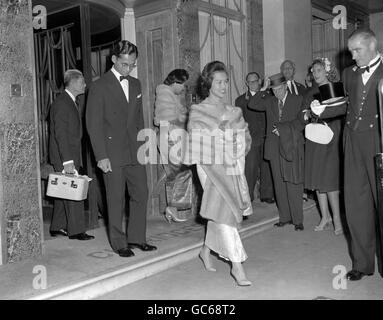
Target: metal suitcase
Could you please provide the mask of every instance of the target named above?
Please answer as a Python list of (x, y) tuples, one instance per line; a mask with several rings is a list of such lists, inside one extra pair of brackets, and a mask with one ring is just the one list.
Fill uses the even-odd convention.
[(80, 201), (86, 199), (89, 187), (89, 183), (92, 179), (86, 176), (82, 176), (68, 175), (61, 173), (57, 172), (49, 174), (47, 190), (46, 195), (52, 197), (65, 199), (70, 200)]

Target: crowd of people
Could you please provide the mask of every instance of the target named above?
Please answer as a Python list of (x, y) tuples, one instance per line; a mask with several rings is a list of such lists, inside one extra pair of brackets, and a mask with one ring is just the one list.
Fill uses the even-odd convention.
[[(190, 207), (193, 172), (190, 167), (194, 164), (203, 191), (199, 215), (207, 220), (205, 240), (199, 256), (208, 271), (215, 272), (210, 253), (214, 251), (221, 257), (231, 262), (231, 273), (239, 286), (251, 286), (242, 264), (248, 258), (238, 232), (242, 220), (253, 213), (252, 204), (258, 180), (261, 200), (270, 203), (276, 202), (279, 214), (278, 229), (292, 223), (296, 231), (304, 230), (302, 201), (305, 189), (315, 192), (322, 218), (314, 230), (320, 231), (333, 227), (335, 235), (341, 235), (345, 227), (340, 217), (343, 198), (351, 243), (352, 270), (346, 275), (349, 280), (360, 280), (363, 276), (373, 274), (376, 250), (376, 224), (377, 194), (375, 185), (374, 156), (381, 151), (378, 120), (377, 82), (383, 77), (382, 58), (377, 50), (377, 41), (373, 31), (359, 28), (349, 37), (348, 46), (356, 65), (345, 69), (342, 81), (345, 93), (338, 103), (323, 103), (322, 88), (340, 80), (339, 72), (328, 58), (317, 58), (311, 64), (305, 86), (295, 81), (295, 63), (288, 59), (280, 64), (280, 72), (262, 80), (259, 73), (253, 71), (248, 73), (245, 80), (247, 91), (235, 100), (235, 106), (227, 102), (229, 73), (224, 63), (217, 61), (209, 62), (202, 70), (199, 83), (200, 93), (199, 102), (187, 107), (184, 100), (185, 85), (190, 76), (185, 69), (175, 69), (169, 73), (163, 83), (157, 86), (154, 110), (154, 126), (167, 126), (167, 132), (181, 128), (190, 133), (197, 132), (210, 138), (214, 135), (222, 145), (224, 163), (208, 162), (195, 153), (188, 161), (168, 162), (168, 152), (159, 147), (166, 188), (166, 202), (165, 216), (168, 221), (183, 222), (188, 218), (182, 213)], [(137, 134), (144, 126), (142, 110), (142, 95), (140, 81), (129, 75), (135, 67), (138, 54), (138, 48), (128, 41), (121, 41), (112, 54), (113, 67), (91, 86), (87, 95), (86, 126), (98, 168), (102, 171), (106, 190), (109, 241), (113, 250), (123, 257), (133, 256), (135, 247), (148, 252), (158, 248), (146, 242), (146, 212), (148, 197), (145, 166), (137, 162), (138, 141)], [(85, 82), (80, 70), (68, 70), (65, 74), (65, 91), (56, 99), (51, 109), (50, 156), (56, 170), (71, 175), (81, 168), (81, 119), (75, 97), (85, 92)], [(83, 222), (83, 206), (80, 202), (56, 199), (50, 233), (66, 235), (71, 239), (88, 240), (94, 238), (85, 232)], [(332, 137), (326, 144), (305, 138), (305, 127), (310, 124), (321, 124), (330, 130)], [(125, 209), (125, 190), (129, 195), (129, 217), (126, 230), (121, 229)], [(170, 149), (177, 142), (169, 135), (167, 143)], [(233, 146), (242, 151), (234, 154), (227, 151)], [(227, 174), (230, 165), (236, 169), (235, 174)], [(234, 133), (231, 140), (224, 134), (229, 130)]]

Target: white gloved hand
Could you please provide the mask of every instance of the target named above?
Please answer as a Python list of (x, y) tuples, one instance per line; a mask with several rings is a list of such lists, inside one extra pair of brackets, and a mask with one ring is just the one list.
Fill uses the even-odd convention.
[(321, 105), (319, 101), (317, 100), (313, 100), (310, 105), (310, 107), (313, 113), (319, 116), (322, 114), (326, 107), (326, 105)]

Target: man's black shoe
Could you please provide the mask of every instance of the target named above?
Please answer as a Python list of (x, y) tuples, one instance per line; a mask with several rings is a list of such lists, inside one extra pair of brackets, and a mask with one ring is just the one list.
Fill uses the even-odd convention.
[(94, 236), (89, 235), (85, 233), (80, 233), (75, 235), (69, 236), (69, 239), (76, 240), (89, 240), (94, 239)]
[(303, 224), (298, 224), (296, 225), (295, 226), (295, 231), (303, 231), (304, 229), (304, 228)]
[(267, 202), (265, 203), (271, 204), (275, 203), (275, 199), (273, 198), (267, 198), (260, 200), (263, 202)]
[(131, 249), (127, 248), (125, 248), (117, 250), (117, 253), (120, 255), (118, 256), (125, 257), (130, 257), (135, 255), (133, 251)]
[(289, 221), (285, 222), (279, 222), (274, 224), (275, 227), (282, 227), (288, 224), (292, 224), (292, 221)]
[(53, 237), (60, 236), (68, 236), (68, 234), (66, 230), (64, 229), (59, 229), (61, 230), (54, 231), (50, 231), (50, 235)]
[(348, 272), (346, 276), (347, 280), (353, 281), (357, 281), (361, 279), (365, 276), (370, 276), (374, 274), (370, 273), (372, 274), (366, 274), (362, 272), (356, 270), (352, 270)]
[(150, 245), (146, 243), (137, 244), (135, 243), (129, 243), (129, 249), (138, 248), (143, 251), (152, 251), (157, 250), (157, 247), (152, 245)]

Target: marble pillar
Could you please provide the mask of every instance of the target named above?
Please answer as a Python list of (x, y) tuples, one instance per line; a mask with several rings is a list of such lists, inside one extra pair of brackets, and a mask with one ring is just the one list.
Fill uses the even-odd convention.
[(374, 13), (370, 15), (370, 17), (369, 21), (370, 27), (374, 32), (376, 35), (378, 42), (378, 48), (379, 52), (383, 52), (383, 12), (378, 12), (380, 13)]
[(0, 1), (0, 72), (1, 76), (0, 89), (0, 231), (0, 264), (19, 261), (28, 258), (42, 255), (42, 218), (40, 176), (38, 157), (37, 115), (36, 106), (35, 83), (33, 47), (32, 10), (31, 0)]
[(246, 0), (247, 36), (247, 53), (248, 67), (246, 73), (254, 71), (260, 74), (262, 78), (264, 75), (264, 66), (265, 60), (264, 56), (263, 25), (263, 17), (262, 0)]
[[(134, 44), (136, 44), (136, 34), (135, 19), (134, 10), (131, 8), (126, 8), (125, 11), (124, 15), (121, 19), (121, 40), (127, 40)], [(130, 75), (136, 78), (137, 78), (137, 68), (135, 68), (135, 69), (131, 71)]]
[(198, 9), (196, 1), (181, 0), (177, 0), (175, 5), (176, 25), (176, 40), (178, 48), (176, 55), (176, 64), (180, 68), (187, 70), (190, 76), (189, 81), (190, 85), (189, 90), (189, 94), (195, 94), (196, 84), (200, 69), (199, 32)]
[(280, 71), (280, 64), (286, 59), (294, 61), (296, 65), (296, 74), (295, 79), (303, 84), (306, 76), (308, 66), (312, 61), (312, 36), (311, 5), (311, 0), (272, 0), (274, 1), (263, 0), (263, 20), (264, 40), (265, 74), (269, 76)]

